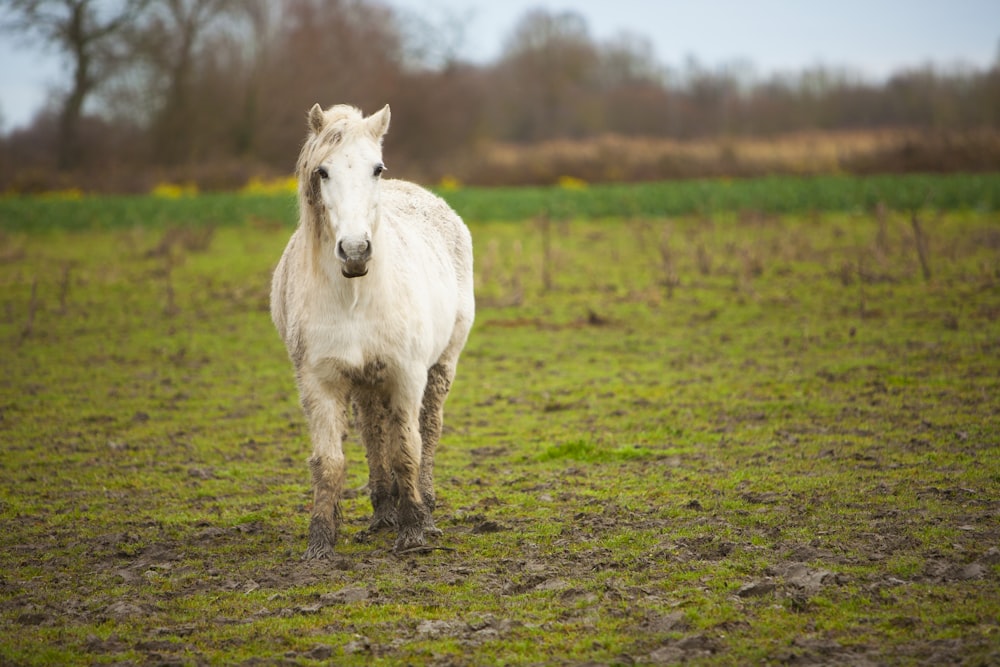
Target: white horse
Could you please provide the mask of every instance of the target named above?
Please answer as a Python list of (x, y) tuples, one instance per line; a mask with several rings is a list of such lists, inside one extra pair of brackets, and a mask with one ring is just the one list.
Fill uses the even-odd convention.
[(308, 114), (309, 133), (297, 162), (299, 222), (274, 272), (271, 291), (271, 315), (294, 365), (301, 402), (310, 430), (314, 450), (309, 460), (314, 496), (306, 559), (332, 557), (340, 521), (340, 500), (345, 480), (345, 459), (342, 449), (351, 404), (366, 449), (373, 517), (362, 538), (384, 528), (397, 528), (396, 551), (425, 546), (425, 534), (439, 534), (430, 516), (435, 504), (433, 481), (434, 452), (442, 429), (443, 407), (474, 318), (472, 237), (460, 217), (439, 198), (410, 182), (383, 179), (382, 140), (391, 120), (388, 106), (366, 119), (357, 108), (338, 104), (324, 111), (316, 104)]

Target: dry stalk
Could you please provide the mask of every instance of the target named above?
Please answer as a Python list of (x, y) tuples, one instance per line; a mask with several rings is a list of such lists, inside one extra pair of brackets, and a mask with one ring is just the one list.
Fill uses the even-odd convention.
[(499, 259), (499, 242), (495, 239), (490, 239), (488, 244), (486, 253), (478, 263), (477, 267), (480, 280), (480, 285), (484, 288), (493, 282), (496, 269)]
[(32, 334), (35, 316), (39, 304), (37, 294), (38, 280), (36, 277), (32, 283), (31, 293), (28, 308), (28, 312), (25, 324), (21, 332), (21, 340), (25, 340)]
[(514, 261), (510, 284), (510, 295), (508, 301), (511, 306), (519, 306), (523, 303), (524, 291), (521, 281), (521, 273), (527, 269), (527, 264), (524, 259), (524, 252), (523, 245), (520, 240), (515, 240), (513, 246)]
[(864, 258), (863, 254), (859, 248), (857, 263), (857, 272), (859, 291), (859, 319), (864, 320), (868, 313), (865, 289), (864, 268), (863, 264)]
[(735, 288), (737, 292), (744, 293), (751, 296), (755, 296), (754, 279), (763, 274), (763, 264), (752, 248), (744, 248), (739, 250), (739, 255), (741, 262), (741, 270), (737, 270), (736, 281)]
[(670, 244), (670, 230), (669, 226), (664, 226), (660, 237), (659, 246), (658, 245), (661, 261), (661, 267), (663, 275), (663, 284), (667, 290), (667, 298), (671, 300), (675, 288), (679, 285), (679, 281), (673, 254)]
[(887, 209), (883, 202), (879, 202), (876, 207), (875, 214), (877, 225), (877, 230), (875, 242), (879, 259), (883, 264), (890, 252), (888, 236)]
[(712, 262), (711, 258), (702, 242), (696, 247), (696, 260), (699, 271), (702, 276), (708, 276), (711, 274), (712, 266)]
[(71, 274), (72, 264), (68, 262), (63, 265), (63, 269), (60, 284), (59, 301), (60, 307), (59, 314), (65, 314), (67, 310), (67, 306), (69, 290), (71, 279)]
[(913, 229), (918, 256), (925, 281), (929, 281), (932, 275), (929, 260), (929, 251), (927, 245), (927, 238), (916, 212), (914, 211), (911, 218), (911, 224)]
[(164, 312), (167, 316), (172, 317), (178, 314), (179, 310), (176, 304), (176, 298), (172, 278), (172, 271), (174, 263), (168, 253), (165, 259), (165, 266), (164, 270), (165, 278), (166, 304)]
[(551, 240), (551, 218), (547, 213), (543, 213), (536, 219), (541, 233), (542, 241), (542, 255), (541, 276), (543, 292), (547, 292), (551, 291), (553, 287), (552, 276), (552, 266), (553, 260)]

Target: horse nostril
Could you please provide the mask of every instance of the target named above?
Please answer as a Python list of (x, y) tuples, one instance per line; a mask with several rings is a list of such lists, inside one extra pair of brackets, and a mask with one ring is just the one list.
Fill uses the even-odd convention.
[(372, 252), (372, 245), (369, 239), (364, 239), (356, 241), (349, 240), (339, 240), (336, 245), (336, 256), (342, 261), (368, 260), (371, 256)]

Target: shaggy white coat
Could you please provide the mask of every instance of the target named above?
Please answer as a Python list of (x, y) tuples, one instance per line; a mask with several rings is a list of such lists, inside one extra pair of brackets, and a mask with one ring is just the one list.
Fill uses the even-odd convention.
[(442, 199), (409, 182), (382, 179), (381, 141), (389, 125), (389, 106), (366, 119), (353, 107), (337, 106), (323, 111), (316, 105), (309, 113), (310, 132), (298, 161), (300, 220), (274, 272), (271, 293), (271, 316), (292, 360), (313, 443), (310, 465), (313, 475), (314, 501), (307, 558), (330, 557), (337, 534), (345, 462), (342, 447), (351, 402), (367, 449), (374, 516), (370, 530), (398, 527), (397, 550), (423, 546), (425, 532), (436, 532), (430, 514), (433, 507), (433, 453), (440, 435), (442, 407), (474, 318), (471, 236), (464, 224)]

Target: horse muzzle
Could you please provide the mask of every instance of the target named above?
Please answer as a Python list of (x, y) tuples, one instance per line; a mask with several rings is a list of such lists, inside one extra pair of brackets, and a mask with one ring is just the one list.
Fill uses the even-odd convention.
[(347, 278), (355, 278), (365, 276), (368, 272), (368, 263), (372, 255), (372, 249), (370, 241), (365, 239), (358, 241), (340, 240), (337, 245), (337, 255), (342, 263), (342, 275)]
[(365, 276), (368, 273), (367, 262), (345, 262), (342, 268), (342, 275), (347, 278), (356, 278)]

